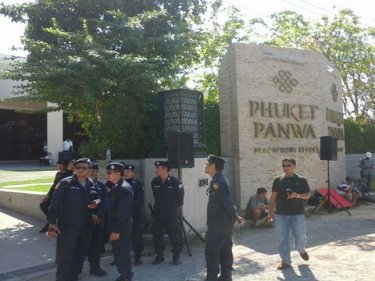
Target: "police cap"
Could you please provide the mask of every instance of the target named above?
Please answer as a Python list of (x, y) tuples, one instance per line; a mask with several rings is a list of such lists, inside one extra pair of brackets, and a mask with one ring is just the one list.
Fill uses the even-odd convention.
[(62, 164), (67, 165), (66, 161), (62, 160), (60, 160), (55, 163), (57, 164)]
[(92, 169), (99, 170), (99, 164), (97, 163), (92, 163), (91, 168)]
[(135, 166), (131, 164), (126, 164), (124, 165), (125, 169), (124, 167), (125, 170), (130, 170), (134, 171), (135, 170)]
[(207, 158), (208, 163), (213, 164), (215, 164), (217, 166), (224, 166), (225, 160), (223, 158), (213, 155), (209, 155)]
[(112, 162), (106, 165), (106, 170), (109, 171), (111, 170), (116, 171), (123, 172), (124, 170), (124, 165), (122, 163), (118, 162)]
[(82, 163), (85, 164), (87, 164), (91, 167), (92, 162), (91, 161), (89, 158), (85, 157), (86, 158), (81, 158), (74, 161), (74, 166), (75, 166)]
[(156, 161), (155, 164), (156, 168), (158, 166), (167, 167), (168, 169), (168, 161)]

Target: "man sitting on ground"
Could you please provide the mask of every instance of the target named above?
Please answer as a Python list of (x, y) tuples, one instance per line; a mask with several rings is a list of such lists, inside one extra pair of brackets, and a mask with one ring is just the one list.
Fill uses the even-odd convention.
[(267, 190), (263, 187), (261, 187), (257, 189), (257, 194), (252, 196), (251, 197), (248, 203), (247, 210), (247, 217), (248, 219), (252, 219), (253, 221), (252, 227), (255, 227), (261, 225), (268, 225), (267, 221), (267, 217), (270, 205), (268, 200), (266, 197)]
[(345, 179), (344, 183), (343, 181), (338, 187), (337, 185), (337, 193), (344, 197), (345, 198), (349, 201), (352, 202), (353, 205), (357, 204), (358, 200), (362, 197), (362, 194), (354, 187), (353, 178), (349, 176), (348, 175)]

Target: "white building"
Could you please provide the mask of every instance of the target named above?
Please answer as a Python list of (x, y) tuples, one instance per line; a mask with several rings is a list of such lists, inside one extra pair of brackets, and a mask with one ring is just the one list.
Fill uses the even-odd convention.
[[(17, 82), (10, 80), (0, 80), (0, 161), (19, 160), (37, 160), (41, 156), (44, 143), (46, 142), (48, 146), (48, 151), (52, 153), (55, 160), (58, 159), (58, 152), (62, 150), (63, 137), (67, 137), (72, 138), (74, 143), (74, 126), (64, 121), (64, 116), (62, 111), (58, 112), (50, 112), (46, 113), (47, 103), (31, 99), (30, 97), (14, 94), (14, 86), (17, 86)], [(9, 62), (4, 58), (7, 56), (0, 54), (0, 74), (9, 67)]]

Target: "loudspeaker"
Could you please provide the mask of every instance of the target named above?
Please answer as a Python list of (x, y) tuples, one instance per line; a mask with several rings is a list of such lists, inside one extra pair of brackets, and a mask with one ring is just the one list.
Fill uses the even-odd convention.
[(322, 136), (320, 139), (320, 159), (323, 160), (331, 160), (336, 161), (337, 159), (337, 138), (330, 136)]
[(170, 132), (168, 135), (168, 162), (169, 168), (194, 168), (194, 152), (193, 133), (181, 132)]

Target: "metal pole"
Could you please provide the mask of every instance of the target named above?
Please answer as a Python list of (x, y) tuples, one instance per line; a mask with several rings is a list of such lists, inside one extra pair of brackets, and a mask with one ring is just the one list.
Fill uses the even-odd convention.
[(329, 160), (327, 160), (327, 177), (328, 193), (328, 210), (329, 214), (331, 211), (331, 207), (330, 194), (331, 196), (330, 187), (330, 175)]

